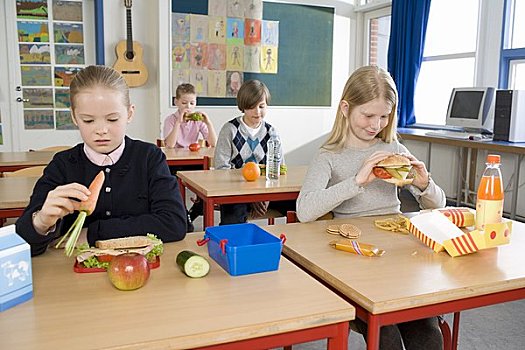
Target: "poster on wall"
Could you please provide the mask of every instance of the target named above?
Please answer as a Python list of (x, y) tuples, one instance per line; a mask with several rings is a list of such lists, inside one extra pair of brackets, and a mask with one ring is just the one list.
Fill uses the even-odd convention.
[(47, 0), (16, 0), (16, 13), (18, 19), (40, 19), (44, 20), (48, 18), (48, 9)]
[[(263, 0), (208, 0), (207, 5), (207, 14), (203, 14), (206, 10), (197, 14), (184, 13), (187, 9), (172, 13), (171, 21), (172, 75), (172, 84), (174, 89), (182, 82), (199, 83), (197, 90), (199, 97), (236, 97), (238, 89), (237, 84), (244, 82), (244, 72), (276, 74), (278, 70), (278, 21), (266, 21), (266, 30), (262, 19), (263, 7)], [(265, 38), (267, 43), (262, 43)]]
[(51, 62), (50, 45), (46, 44), (19, 44), (19, 48), (20, 64), (50, 64)]
[(83, 18), (82, 13), (82, 2), (67, 1), (57, 0), (53, 0), (53, 19), (56, 21), (63, 21), (82, 22)]
[(54, 129), (54, 122), (53, 109), (47, 110), (24, 110), (24, 128), (29, 130), (32, 129)]
[(21, 66), (21, 78), (23, 86), (52, 86), (52, 81), (51, 66)]
[(73, 123), (70, 112), (69, 110), (57, 110), (56, 112), (55, 110), (56, 118), (56, 129), (59, 130), (73, 130), (77, 129), (77, 126)]

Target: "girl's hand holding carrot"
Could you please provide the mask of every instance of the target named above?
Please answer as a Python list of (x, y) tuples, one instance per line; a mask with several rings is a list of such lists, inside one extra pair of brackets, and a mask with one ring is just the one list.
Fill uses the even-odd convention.
[(78, 203), (78, 205), (74, 205), (74, 209), (79, 211), (78, 217), (66, 233), (56, 245), (57, 249), (61, 244), (67, 238), (65, 246), (65, 252), (68, 257), (72, 255), (84, 224), (86, 217), (92, 213), (95, 209), (97, 201), (105, 179), (104, 171), (100, 171), (91, 183), (88, 190), (89, 190), (90, 194), (88, 198)]
[(80, 202), (87, 200), (91, 193), (88, 188), (83, 185), (75, 183), (65, 185), (56, 187), (55, 189), (49, 192), (45, 201), (40, 211), (33, 217), (33, 225), (36, 231), (43, 234), (56, 224), (56, 222), (65, 216), (72, 213), (79, 208)]

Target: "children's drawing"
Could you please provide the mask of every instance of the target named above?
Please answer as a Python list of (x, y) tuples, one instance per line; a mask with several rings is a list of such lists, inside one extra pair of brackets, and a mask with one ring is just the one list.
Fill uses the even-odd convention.
[(227, 14), (226, 7), (227, 3), (223, 0), (208, 0), (208, 15), (211, 16), (224, 16), (224, 18)]
[(18, 42), (49, 42), (49, 35), (48, 26), (47, 22), (36, 22), (22, 21), (18, 21), (17, 24)]
[(78, 2), (57, 0), (53, 0), (53, 20), (58, 21), (65, 21), (82, 22), (82, 2)]
[(244, 6), (243, 1), (239, 0), (227, 0), (227, 15), (228, 17), (232, 17), (243, 18), (244, 16)]
[(208, 69), (213, 70), (226, 70), (226, 45), (220, 44), (208, 44)]
[(263, 45), (274, 46), (278, 46), (279, 38), (279, 22), (277, 21), (271, 21), (263, 20), (262, 23), (262, 43)]
[(53, 108), (54, 104), (53, 97), (53, 90), (49, 88), (23, 88), (22, 91), (24, 100), (23, 105), (24, 108)]
[(70, 102), (69, 89), (55, 89), (55, 108), (70, 108)]
[(21, 78), (23, 86), (51, 86), (52, 82), (51, 67), (49, 66), (21, 66)]
[(208, 97), (226, 97), (226, 71), (208, 71)]
[(172, 73), (172, 90), (174, 94), (175, 92), (177, 87), (181, 84), (190, 82), (190, 74), (189, 69), (179, 69), (177, 70), (173, 70)]
[(205, 70), (190, 70), (190, 82), (195, 88), (196, 94), (201, 97), (206, 97), (207, 95), (207, 71)]
[(188, 42), (190, 41), (190, 15), (182, 13), (172, 13), (172, 42), (173, 44), (177, 43)]
[(243, 0), (244, 4), (244, 17), (252, 19), (262, 19), (263, 11), (263, 7), (262, 0)]
[(208, 26), (209, 30), (208, 35), (208, 43), (217, 43), (224, 44), (226, 40), (226, 17), (214, 16), (216, 17), (208, 17), (209, 21)]
[(56, 129), (59, 130), (73, 130), (77, 129), (77, 126), (73, 123), (70, 112), (69, 110), (66, 110), (62, 111), (57, 111), (55, 112), (56, 116)]
[(205, 43), (195, 43), (191, 45), (191, 48), (190, 67), (194, 69), (202, 69), (207, 67), (207, 61), (208, 57), (207, 48), (207, 44)]
[(191, 52), (190, 51), (191, 45), (188, 43), (175, 43), (172, 49), (172, 69), (185, 69), (189, 68), (190, 64), (190, 56)]
[(272, 73), (277, 74), (278, 58), (278, 48), (271, 46), (263, 46), (261, 52), (261, 73)]
[(54, 23), (54, 33), (55, 43), (83, 43), (83, 29), (82, 24), (60, 23)]
[(19, 44), (19, 48), (20, 64), (49, 64), (51, 60), (50, 59), (50, 44)]
[(55, 45), (55, 60), (56, 64), (85, 64), (84, 53), (84, 45)]
[(71, 82), (76, 74), (82, 68), (68, 67), (55, 67), (54, 77), (55, 83), (55, 87), (69, 87)]
[(244, 44), (247, 45), (259, 45), (261, 41), (261, 20), (253, 19), (245, 19), (245, 31)]
[(17, 18), (22, 19), (39, 19), (41, 20), (48, 19), (48, 8), (46, 0), (16, 0), (16, 8)]
[(227, 77), (226, 88), (227, 93), (226, 94), (227, 97), (236, 97), (239, 90), (243, 82), (243, 73), (239, 71), (227, 71), (226, 76)]
[(29, 130), (34, 129), (54, 129), (54, 125), (53, 110), (24, 110), (24, 128)]
[(191, 14), (190, 17), (190, 40), (192, 43), (197, 42), (208, 42), (208, 17), (205, 15), (195, 15)]
[(244, 71), (247, 72), (260, 73), (260, 57), (261, 57), (260, 53), (261, 47), (259, 46), (245, 46), (244, 49)]
[(243, 45), (232, 45), (228, 44), (227, 47), (227, 65), (226, 63), (227, 70), (242, 70), (244, 66), (244, 61), (243, 63), (244, 58)]
[(227, 41), (228, 43), (239, 44), (243, 44), (244, 42), (244, 21), (243, 19), (233, 18), (228, 18), (227, 21)]

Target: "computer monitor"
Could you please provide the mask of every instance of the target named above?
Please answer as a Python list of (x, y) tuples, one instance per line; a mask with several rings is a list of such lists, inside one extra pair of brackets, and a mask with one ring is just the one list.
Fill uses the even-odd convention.
[(480, 132), (492, 132), (494, 119), (494, 96), (495, 92), (494, 88), (488, 87), (471, 87), (467, 88), (453, 88), (448, 107), (446, 122), (448, 126), (460, 127), (467, 131)]

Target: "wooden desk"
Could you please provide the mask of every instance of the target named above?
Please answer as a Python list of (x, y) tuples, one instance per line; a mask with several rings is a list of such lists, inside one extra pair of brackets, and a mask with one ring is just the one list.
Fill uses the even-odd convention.
[(27, 206), (35, 184), (39, 177), (9, 177), (7, 178), (0, 178), (0, 223), (2, 219), (20, 216), (25, 208)]
[[(0, 319), (0, 343), (2, 349), (191, 349), (197, 348), (216, 349), (264, 349), (317, 339), (329, 338), (329, 350), (347, 349), (348, 321), (354, 318), (356, 309), (282, 257), (279, 271), (243, 276), (231, 277), (207, 255), (206, 247), (197, 247), (196, 240), (203, 237), (201, 233), (189, 235), (183, 242), (166, 244), (160, 267), (151, 271), (150, 279), (144, 287), (135, 291), (119, 291), (112, 286), (105, 273), (80, 274), (73, 272), (72, 259), (66, 258), (62, 252), (52, 249), (43, 255), (32, 259), (34, 298), (2, 313)], [(190, 249), (208, 258), (211, 264), (210, 275), (200, 279), (192, 279), (184, 276), (176, 266), (174, 260), (177, 253), (185, 249)]]
[(37, 152), (0, 152), (0, 175), (4, 172), (9, 172), (18, 170), (29, 167), (47, 165), (51, 161), (53, 157), (56, 152), (39, 151)]
[[(484, 250), (467, 256), (452, 258), (445, 252), (435, 253), (413, 236), (379, 230), (373, 226), (373, 217), (268, 226), (264, 229), (278, 236), (283, 233), (288, 237), (282, 251), (284, 255), (350, 301), (356, 308), (357, 316), (368, 323), (367, 349), (378, 349), (380, 326), (448, 313), (455, 312), (453, 341), (454, 349), (457, 344), (457, 339), (460, 311), (525, 298), (525, 224), (514, 221), (511, 243), (505, 246)], [(370, 258), (336, 250), (328, 246), (328, 242), (339, 237), (326, 233), (326, 226), (335, 223), (353, 223), (361, 229), (362, 235), (359, 241), (373, 244), (387, 252), (381, 257)]]
[(307, 166), (289, 166), (286, 175), (282, 175), (277, 183), (267, 185), (265, 177), (262, 176), (254, 182), (247, 182), (242, 176), (241, 169), (201, 171), (182, 171), (177, 173), (182, 188), (188, 188), (204, 201), (204, 227), (214, 226), (214, 204), (249, 203), (263, 201), (295, 200), (297, 198), (306, 174)]
[(184, 148), (171, 148), (161, 147), (162, 150), (166, 156), (168, 165), (171, 166), (182, 166), (197, 165), (201, 165), (203, 170), (209, 169), (210, 160), (213, 159), (215, 148), (211, 147), (202, 147), (198, 152), (193, 152), (188, 149)]
[[(499, 153), (506, 153), (514, 155), (514, 176), (512, 184), (513, 192), (511, 199), (511, 209), (510, 218), (515, 220), (518, 200), (518, 192), (520, 181), (520, 165), (525, 154), (525, 143), (518, 143), (499, 141), (480, 141), (452, 139), (435, 136), (426, 135), (427, 130), (423, 129), (403, 128), (399, 128), (398, 131), (402, 139), (407, 140), (420, 141), (429, 143), (427, 157), (430, 163), (432, 147), (433, 143), (458, 147), (461, 149), (460, 156), (460, 165), (465, 157), (469, 150), (484, 150)], [(458, 170), (456, 174), (456, 186), (457, 192), (456, 205), (461, 206), (461, 195), (464, 189), (462, 178), (462, 167), (458, 165)], [(470, 177), (466, 176), (467, 180)]]

